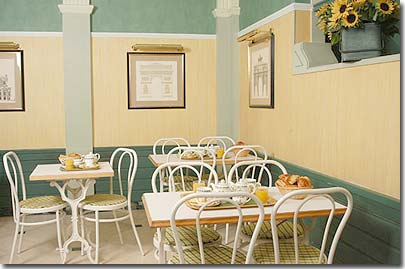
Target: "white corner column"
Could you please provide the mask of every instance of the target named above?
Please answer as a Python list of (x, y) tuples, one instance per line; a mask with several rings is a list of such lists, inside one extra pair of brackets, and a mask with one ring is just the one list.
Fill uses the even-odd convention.
[(63, 32), (64, 54), (64, 93), (65, 127), (66, 152), (88, 153), (93, 150), (92, 100), (91, 75), (91, 50), (90, 43), (91, 39), (90, 18), (93, 8), (93, 6), (89, 4), (89, 0), (63, 0), (63, 4), (58, 5), (60, 11), (63, 17)]
[(240, 108), (239, 53), (239, 46), (237, 39), (239, 28), (239, 17), (240, 11), (239, 4), (239, 0), (217, 0), (217, 6), (213, 14), (216, 19), (216, 56), (217, 102), (217, 135), (226, 135), (238, 139), (240, 126)]

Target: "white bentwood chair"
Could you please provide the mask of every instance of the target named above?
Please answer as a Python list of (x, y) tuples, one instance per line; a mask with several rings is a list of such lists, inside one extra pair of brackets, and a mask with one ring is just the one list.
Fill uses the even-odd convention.
[(218, 146), (224, 150), (224, 152), (228, 148), (234, 145), (235, 145), (235, 141), (231, 138), (227, 136), (208, 136), (200, 139), (199, 143), (198, 141), (198, 146), (204, 146), (209, 147), (214, 146)]
[[(204, 162), (204, 152), (210, 160), (210, 164), (215, 170), (217, 160), (215, 152), (212, 149), (204, 147), (188, 147), (180, 146), (174, 148), (168, 152), (167, 157), (167, 163), (171, 161), (173, 155), (177, 155), (180, 162), (187, 161), (191, 160), (186, 158), (187, 154), (192, 154), (196, 157), (192, 161), (197, 161)], [(185, 191), (192, 191), (192, 182), (198, 179), (195, 175), (189, 175), (186, 168), (187, 173), (184, 174), (183, 169), (180, 169), (177, 173), (172, 175), (177, 188), (183, 188), (176, 191), (184, 190)], [(200, 165), (199, 167), (201, 176), (204, 181), (213, 179), (207, 177), (212, 177), (211, 173), (205, 174), (204, 167)], [(164, 185), (168, 182), (168, 177), (163, 177), (163, 180), (160, 182)], [(170, 165), (168, 168), (170, 174)]]
[[(330, 188), (310, 189), (292, 191), (284, 195), (274, 206), (271, 215), (271, 220), (273, 243), (266, 243), (257, 245), (253, 252), (253, 256), (256, 262), (260, 264), (325, 264), (323, 263), (332, 264), (339, 239), (350, 216), (353, 208), (353, 201), (351, 193), (345, 189), (340, 187), (334, 187)], [(308, 202), (314, 200), (323, 200), (322, 202), (330, 205), (330, 212), (325, 225), (320, 249), (309, 244), (304, 244), (298, 240), (297, 229), (298, 215), (303, 211), (302, 209)], [(277, 216), (279, 209), (283, 206), (292, 206), (286, 205), (291, 198), (296, 195), (307, 195), (295, 208), (293, 220), (294, 239), (293, 242), (284, 240), (278, 241)], [(344, 195), (347, 202), (346, 211), (341, 219), (335, 218), (338, 224), (334, 234), (331, 230), (332, 222), (336, 208), (335, 201), (331, 194), (337, 194)], [(328, 254), (329, 255), (325, 255), (327, 242), (329, 239), (329, 234), (332, 239)]]
[[(170, 264), (248, 264), (252, 262), (252, 255), (254, 246), (262, 224), (264, 219), (264, 209), (262, 204), (259, 199), (255, 196), (245, 192), (229, 192), (227, 193), (206, 193), (202, 194), (198, 193), (186, 196), (179, 201), (175, 206), (173, 210), (170, 222), (177, 248), (177, 254), (171, 257), (169, 261)], [(238, 217), (238, 222), (236, 227), (235, 238), (233, 247), (222, 245), (204, 245), (202, 241), (201, 226), (201, 216), (206, 213), (204, 209), (210, 204), (216, 201), (231, 203), (235, 208), (235, 212)], [(183, 249), (178, 230), (182, 227), (176, 227), (176, 216), (180, 208), (186, 206), (185, 203), (192, 199), (198, 199), (200, 198), (205, 198), (209, 200), (199, 208), (201, 209), (195, 211), (196, 227), (198, 238), (198, 246), (185, 249)], [(257, 205), (258, 220), (256, 228), (252, 236), (248, 250), (246, 254), (238, 249), (239, 236), (242, 228), (243, 212), (239, 204), (232, 200), (232, 196), (244, 196), (249, 198), (254, 201)], [(252, 214), (251, 210), (248, 214)]]
[[(153, 146), (153, 153), (154, 155), (161, 154), (167, 154), (168, 151), (165, 150), (165, 147), (170, 146), (170, 147), (177, 146), (177, 147), (182, 146), (186, 146), (190, 147), (190, 143), (185, 139), (180, 137), (172, 137), (168, 138), (161, 138), (156, 141), (155, 142)], [(160, 146), (160, 150), (159, 152), (159, 148)]]
[[(22, 240), (24, 232), (24, 226), (32, 226), (56, 223), (56, 228), (58, 247), (59, 251), (62, 247), (60, 216), (64, 214), (63, 209), (68, 205), (58, 196), (40, 196), (29, 198), (26, 197), (26, 193), (25, 182), (21, 163), (19, 158), (15, 152), (10, 151), (3, 155), (3, 163), (8, 181), (10, 185), (12, 202), (13, 218), (16, 225), (12, 247), (9, 262), (9, 264), (12, 264), (14, 256), (18, 233), (20, 234), (17, 252), (18, 254), (21, 252)], [(25, 220), (26, 216), (38, 214), (43, 214), (46, 213), (55, 213), (55, 218), (43, 221), (27, 222)], [(22, 194), (22, 198), (20, 201), (20, 192)], [(21, 190), (19, 190), (19, 184), (21, 184)]]
[[(271, 168), (276, 167), (283, 174), (287, 174), (286, 168), (280, 163), (274, 160), (256, 160), (252, 161), (244, 161), (236, 163), (230, 170), (229, 174), (229, 178), (233, 178), (233, 175), (239, 171), (242, 173), (240, 179), (254, 179), (263, 186), (265, 175), (267, 178), (267, 186), (271, 188), (273, 181), (272, 172), (276, 171)], [(280, 240), (290, 240), (294, 237), (293, 228), (293, 222), (285, 220), (278, 223), (278, 235)], [(271, 225), (269, 221), (264, 221), (258, 237), (258, 242), (267, 241), (272, 239)], [(256, 225), (256, 223), (249, 222), (244, 224), (241, 235), (243, 241), (249, 241), (252, 235)], [(305, 232), (307, 232), (309, 237), (310, 229), (300, 219), (300, 222), (297, 226), (297, 232), (300, 239), (303, 240)]]
[[(113, 153), (110, 159), (110, 164), (114, 169), (114, 161), (118, 159), (117, 169), (118, 175), (119, 194), (114, 194), (113, 177), (110, 178), (110, 194), (97, 194), (88, 196), (79, 204), (81, 220), (81, 230), (83, 238), (84, 236), (84, 220), (96, 223), (95, 224), (96, 243), (95, 258), (97, 264), (99, 260), (99, 223), (111, 222), (115, 222), (121, 244), (123, 244), (123, 240), (119, 224), (119, 222), (129, 218), (131, 223), (134, 235), (142, 256), (144, 253), (140, 239), (137, 231), (132, 213), (131, 202), (133, 185), (138, 165), (138, 158), (135, 150), (127, 148), (117, 148)], [(126, 180), (127, 186), (127, 194), (125, 197), (122, 180), (123, 174), (124, 174), (122, 164), (126, 158), (129, 164)], [(104, 212), (106, 211), (112, 212), (114, 218), (100, 218), (100, 212)], [(94, 218), (85, 215), (94, 212), (95, 216)], [(124, 214), (118, 217), (116, 212), (121, 212)]]
[[(210, 175), (207, 182), (208, 186), (211, 182), (211, 178), (215, 184), (218, 182), (218, 177), (213, 167), (200, 161), (196, 160), (197, 161), (179, 162), (171, 162), (163, 164), (156, 169), (153, 174), (151, 183), (153, 192), (155, 193), (159, 192), (157, 186), (160, 185), (158, 181), (159, 179), (159, 174), (161, 170), (169, 170), (170, 174), (168, 175), (169, 181), (169, 192), (181, 191), (185, 188), (186, 180), (180, 180), (180, 188), (176, 188), (177, 184), (174, 179), (176, 174), (180, 174), (181, 177), (188, 172), (195, 176), (195, 181), (202, 182), (202, 172), (200, 168), (208, 169)], [(155, 253), (156, 259), (158, 255), (163, 255), (164, 259), (166, 259), (166, 252), (176, 252), (176, 246), (173, 235), (172, 229), (166, 229), (163, 240), (164, 240), (163, 248), (161, 249), (160, 243), (162, 239), (162, 234), (161, 229), (158, 228), (154, 236), (153, 243), (156, 249)], [(179, 228), (180, 239), (184, 248), (188, 248), (198, 244), (197, 237), (197, 231), (195, 227), (189, 226), (186, 226)], [(202, 227), (203, 239), (203, 244), (215, 244), (220, 242), (222, 238), (219, 232), (209, 227)], [(160, 189), (161, 193), (164, 190)]]

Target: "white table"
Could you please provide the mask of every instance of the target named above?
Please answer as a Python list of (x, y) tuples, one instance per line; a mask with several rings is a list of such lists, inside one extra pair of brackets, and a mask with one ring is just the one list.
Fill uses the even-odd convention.
[[(147, 157), (152, 163), (155, 167), (157, 167), (163, 164), (168, 162), (168, 155), (166, 154), (151, 154)], [(194, 161), (194, 162), (197, 160), (190, 160), (180, 159), (178, 155), (179, 154), (172, 154), (171, 156), (170, 154), (169, 162), (176, 162), (183, 161), (181, 162)], [(259, 159), (262, 159), (249, 154), (248, 156), (238, 157), (238, 162), (245, 161), (251, 161)], [(231, 165), (235, 164), (235, 156), (231, 156), (231, 157), (225, 159), (225, 165)], [(213, 160), (212, 158), (204, 158), (203, 161), (208, 164), (212, 164)], [(222, 158), (217, 158), (216, 161), (216, 165), (222, 165)]]
[[(70, 238), (64, 242), (62, 249), (60, 250), (62, 258), (62, 263), (65, 263), (67, 255), (69, 251), (68, 246), (73, 242), (79, 242), (83, 243), (84, 249), (87, 253), (88, 257), (93, 264), (95, 261), (91, 255), (91, 247), (85, 238), (81, 237), (78, 231), (78, 206), (81, 201), (85, 199), (86, 193), (88, 188), (95, 183), (95, 179), (105, 177), (113, 177), (115, 173), (108, 162), (100, 162), (99, 165), (100, 169), (94, 170), (70, 171), (61, 171), (61, 164), (52, 164), (38, 165), (31, 174), (29, 178), (30, 181), (50, 181), (50, 185), (56, 187), (60, 193), (62, 200), (66, 201), (70, 206), (72, 211), (71, 222), (72, 220), (72, 234)], [(73, 180), (79, 184), (79, 188), (72, 188), (68, 186), (68, 183)], [(67, 196), (66, 191), (70, 191), (76, 197), (70, 198)], [(61, 185), (55, 181), (62, 181)], [(80, 195), (76, 195), (79, 193), (80, 191)]]
[[(163, 192), (161, 193), (144, 193), (142, 199), (147, 217), (148, 221), (150, 227), (162, 229), (161, 234), (164, 234), (164, 228), (170, 227), (170, 220), (173, 208), (181, 198), (181, 192)], [(205, 211), (200, 220), (201, 224), (214, 224), (237, 223), (238, 217), (236, 210), (228, 209), (229, 210), (213, 210)], [(311, 217), (328, 216), (330, 212), (330, 201), (321, 197), (317, 197), (309, 201), (302, 209), (299, 215), (300, 218)], [(176, 217), (176, 226), (190, 226), (196, 224), (196, 215), (197, 211), (183, 205), (178, 211)], [(276, 219), (283, 220), (293, 218), (295, 206), (303, 200), (288, 200), (279, 210)], [(258, 210), (255, 208), (242, 208), (243, 222), (254, 222), (258, 220)], [(276, 187), (270, 187), (269, 195), (278, 200), (282, 196), (279, 192)], [(345, 214), (346, 206), (336, 203), (335, 215)], [(270, 216), (273, 206), (264, 207), (266, 221), (270, 220)], [(164, 264), (164, 255), (159, 255), (159, 262)], [(163, 246), (160, 246), (159, 254), (163, 250)], [(160, 240), (162, 245), (164, 240)]]

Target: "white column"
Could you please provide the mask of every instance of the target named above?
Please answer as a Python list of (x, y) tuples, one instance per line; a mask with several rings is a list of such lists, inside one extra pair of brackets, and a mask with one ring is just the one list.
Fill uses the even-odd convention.
[[(65, 135), (66, 153), (74, 152), (84, 154), (93, 151), (93, 135), (92, 112), (91, 64), (91, 48), (90, 43), (91, 39), (90, 18), (93, 8), (93, 6), (89, 4), (89, 0), (64, 0), (62, 4), (58, 6), (63, 18), (64, 67), (64, 99), (65, 121)], [(94, 187), (91, 185), (86, 194), (94, 194)], [(78, 187), (74, 184), (68, 184), (72, 187)]]
[(88, 153), (93, 147), (92, 112), (91, 71), (90, 24), (90, 15), (94, 7), (89, 4), (89, 0), (64, 0), (62, 5), (58, 5), (59, 9), (63, 16), (63, 31), (64, 53), (64, 91), (65, 126), (66, 152)]
[(217, 0), (217, 8), (212, 12), (216, 20), (216, 53), (217, 61), (216, 65), (217, 93), (217, 135), (227, 135), (237, 139), (239, 138), (240, 101), (239, 76), (239, 45), (237, 41), (237, 37), (239, 30), (239, 17), (240, 11), (239, 4), (239, 0)]

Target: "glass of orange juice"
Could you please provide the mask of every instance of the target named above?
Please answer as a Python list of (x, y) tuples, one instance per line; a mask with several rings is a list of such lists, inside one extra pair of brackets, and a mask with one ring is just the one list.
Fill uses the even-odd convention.
[(262, 203), (266, 203), (268, 201), (269, 197), (269, 192), (268, 194), (269, 188), (267, 187), (257, 187), (255, 193), (256, 196), (260, 199)]
[(204, 187), (206, 186), (205, 183), (206, 182), (200, 181), (193, 181), (193, 192), (196, 192), (199, 187)]
[(65, 159), (65, 163), (64, 161), (66, 169), (74, 169), (74, 162), (72, 158), (69, 158)]
[(222, 148), (218, 148), (216, 151), (216, 157), (218, 158), (222, 158), (222, 157), (224, 153), (224, 149)]

